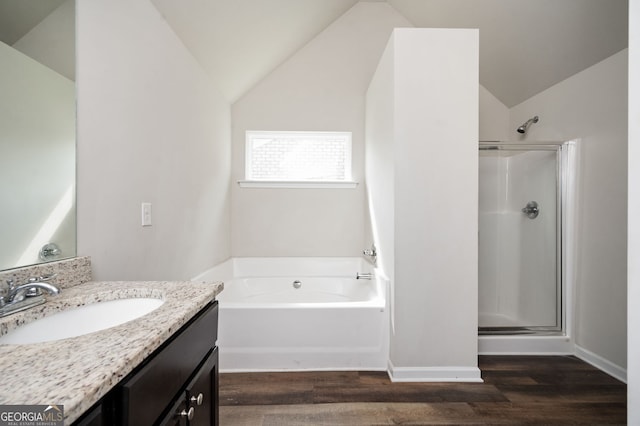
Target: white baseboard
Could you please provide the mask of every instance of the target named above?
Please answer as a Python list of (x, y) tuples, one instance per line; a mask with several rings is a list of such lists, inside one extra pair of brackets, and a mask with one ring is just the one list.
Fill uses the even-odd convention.
[(479, 367), (396, 367), (389, 361), (387, 371), (392, 382), (483, 382)]
[(574, 355), (574, 345), (572, 340), (567, 336), (531, 336), (527, 335), (519, 336), (478, 336), (478, 351), (480, 355)]
[(627, 384), (627, 370), (615, 364), (592, 352), (577, 345), (575, 345), (575, 356), (601, 370), (615, 378)]

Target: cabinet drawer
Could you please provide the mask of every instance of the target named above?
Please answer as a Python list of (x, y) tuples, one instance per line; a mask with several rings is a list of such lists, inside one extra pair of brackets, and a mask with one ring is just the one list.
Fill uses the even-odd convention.
[(122, 382), (120, 395), (122, 411), (118, 416), (122, 425), (150, 425), (155, 422), (183, 388), (189, 378), (207, 354), (215, 344), (217, 333), (218, 306), (215, 300), (187, 324), (164, 347), (159, 349), (140, 370), (136, 372), (128, 379)]

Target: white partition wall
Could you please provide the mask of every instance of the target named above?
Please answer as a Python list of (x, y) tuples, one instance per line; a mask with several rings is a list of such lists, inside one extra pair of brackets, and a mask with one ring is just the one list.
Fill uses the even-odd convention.
[(380, 254), (380, 265), (391, 280), (392, 325), (389, 370), (392, 379), (399, 381), (480, 381), (480, 372), (477, 366), (477, 306), (478, 130), (478, 30), (444, 29), (395, 29), (369, 88), (367, 99), (366, 171), (371, 223)]

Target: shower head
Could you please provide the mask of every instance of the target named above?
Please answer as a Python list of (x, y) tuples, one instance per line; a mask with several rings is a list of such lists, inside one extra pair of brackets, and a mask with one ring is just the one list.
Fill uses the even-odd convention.
[(523, 124), (519, 127), (517, 128), (517, 132), (522, 134), (526, 133), (527, 130), (531, 123), (537, 123), (539, 120), (538, 116), (534, 116), (534, 117), (528, 120)]

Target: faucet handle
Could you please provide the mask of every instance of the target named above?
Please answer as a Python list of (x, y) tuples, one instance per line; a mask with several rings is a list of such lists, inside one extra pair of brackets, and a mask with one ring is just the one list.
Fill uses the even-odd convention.
[(9, 293), (16, 287), (13, 279), (7, 279), (6, 281), (6, 285), (1, 285), (0, 288), (0, 296), (5, 296)]
[(58, 273), (51, 273), (53, 274), (44, 275), (37, 277), (30, 277), (27, 279), (27, 283), (38, 283), (47, 281), (52, 279), (56, 277)]
[(40, 276), (38, 279), (42, 282), (43, 281), (47, 281), (52, 279), (56, 277), (57, 277), (58, 274), (56, 273), (51, 273), (49, 274)]
[(4, 285), (0, 286), (0, 307), (4, 306), (6, 303), (6, 298), (11, 292), (15, 287), (13, 279), (7, 279), (6, 282), (6, 286)]

